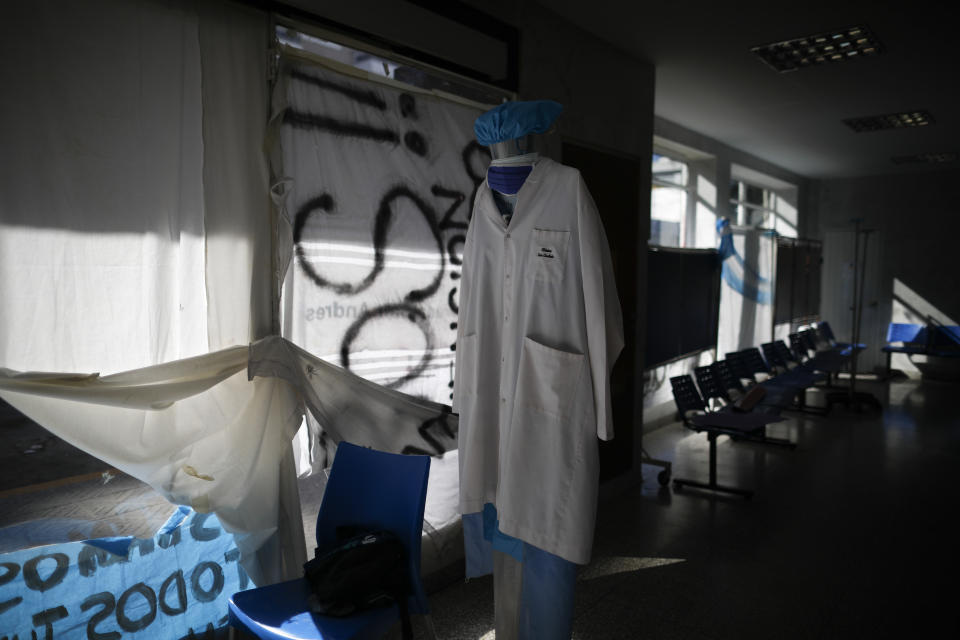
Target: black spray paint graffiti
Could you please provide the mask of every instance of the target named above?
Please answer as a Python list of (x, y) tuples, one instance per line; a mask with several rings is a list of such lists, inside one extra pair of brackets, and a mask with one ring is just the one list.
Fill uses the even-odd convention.
[[(491, 159), (490, 151), (475, 140), (471, 140), (464, 148), (461, 153), (462, 164), (465, 172), (473, 184), (473, 188), (470, 199), (468, 202), (467, 223), (454, 223), (455, 228), (466, 229), (472, 216), (472, 206), (476, 199), (477, 191), (485, 179), (484, 170), (476, 170), (474, 163), (478, 158), (482, 167), (487, 166)], [(456, 266), (462, 266), (462, 257), (456, 253), (455, 246), (465, 244), (465, 235), (457, 234), (448, 239), (447, 247), (450, 263)], [(458, 288), (453, 286), (448, 293), (448, 306), (455, 315), (459, 315), (459, 308), (457, 296)], [(456, 281), (460, 276), (460, 272), (451, 272), (451, 278)], [(451, 370), (449, 386), (453, 388), (453, 371)], [(457, 322), (451, 323), (451, 329), (457, 329)], [(455, 343), (450, 346), (451, 351), (455, 351), (456, 347)], [(452, 391), (449, 397), (453, 398)]]
[[(473, 190), (469, 202), (469, 207), (473, 205), (479, 187), (486, 178), (484, 168), (476, 172), (473, 162), (479, 157), (482, 167), (488, 166), (492, 157), (490, 151), (485, 146), (481, 145), (475, 140), (471, 140), (464, 148), (461, 153), (464, 170), (473, 183)], [(468, 221), (472, 214), (472, 209), (468, 211)]]
[[(338, 135), (366, 139), (382, 143), (399, 144), (401, 135), (392, 130), (356, 122), (343, 121), (324, 115), (288, 109), (283, 113), (283, 123), (297, 128), (322, 130)], [(361, 104), (373, 107), (381, 111), (386, 110), (386, 102), (374, 92), (369, 90), (359, 90), (352, 87), (328, 81), (294, 69), (290, 74), (291, 79), (306, 82), (325, 90), (336, 92)], [(405, 146), (418, 156), (425, 157), (427, 153), (427, 141), (419, 131), (406, 131), (402, 137)], [(416, 106), (413, 96), (403, 93), (399, 99), (401, 114), (405, 117), (416, 117)]]
[(343, 338), (341, 345), (341, 364), (346, 369), (350, 370), (350, 350), (353, 343), (367, 322), (379, 318), (394, 316), (405, 317), (419, 328), (425, 337), (425, 345), (423, 355), (419, 363), (400, 378), (383, 385), (389, 388), (397, 388), (409, 381), (418, 378), (430, 363), (431, 355), (433, 348), (433, 334), (426, 314), (417, 306), (410, 304), (399, 303), (379, 306), (364, 313), (349, 327)]
[(437, 416), (424, 422), (418, 429), (418, 434), (430, 445), (431, 451), (416, 446), (410, 445), (405, 446), (402, 451), (403, 454), (430, 455), (439, 455), (456, 447), (457, 429), (449, 422), (451, 414), (450, 408), (444, 407), (443, 411)]
[[(383, 98), (372, 90), (362, 89), (357, 89), (353, 87), (339, 84), (304, 72), (293, 67), (289, 74), (291, 79), (307, 83), (325, 90), (336, 92), (346, 96), (357, 102), (384, 111), (388, 108)], [(401, 97), (401, 112), (405, 111), (403, 99)], [(410, 110), (409, 106), (405, 109)]]
[[(226, 564), (234, 563), (241, 591), (249, 586), (249, 578), (238, 562), (241, 553), (234, 547), (225, 552), (223, 563), (206, 560), (199, 561), (191, 570), (178, 569), (164, 578), (157, 589), (142, 581), (127, 587), (117, 597), (112, 591), (102, 591), (86, 597), (79, 605), (80, 613), (92, 612), (85, 626), (87, 640), (119, 640), (124, 632), (132, 633), (146, 629), (162, 616), (170, 618), (186, 614), (191, 599), (201, 603), (213, 602), (221, 595), (225, 586)], [(83, 583), (66, 583), (71, 560), (64, 552), (37, 554), (20, 564), (13, 562), (0, 562), (0, 587), (10, 583), (21, 575), (25, 589), (67, 598), (76, 589), (83, 589)], [(143, 558), (154, 552), (157, 546), (163, 549), (175, 547), (181, 540), (182, 527), (155, 539), (136, 539), (125, 557), (111, 554), (101, 548), (84, 544), (77, 555), (76, 562), (81, 581), (96, 577), (101, 568), (128, 563), (135, 557)], [(56, 627), (71, 623), (75, 628), (82, 624), (72, 620), (57, 626), (58, 621), (70, 618), (71, 613), (66, 604), (59, 604), (30, 615), (30, 640), (57, 638)], [(197, 514), (193, 516), (188, 531), (195, 542), (210, 542), (226, 534), (218, 527), (204, 526), (211, 514)], [(5, 627), (10, 623), (15, 609), (23, 603), (23, 596), (17, 596), (0, 603), (0, 615), (7, 614), (0, 622)], [(213, 638), (215, 628), (223, 627), (227, 621), (226, 616), (206, 624), (204, 637)], [(0, 633), (0, 640), (20, 640), (20, 635), (4, 628)], [(195, 630), (189, 627), (184, 638), (198, 638)]]
[(331, 289), (340, 295), (354, 295), (364, 291), (370, 287), (384, 269), (385, 259), (385, 251), (389, 233), (394, 221), (394, 202), (402, 198), (406, 198), (413, 202), (427, 224), (438, 247), (439, 261), (436, 274), (430, 284), (423, 288), (411, 290), (404, 295), (404, 300), (411, 302), (419, 302), (433, 295), (440, 288), (445, 262), (445, 253), (436, 214), (432, 207), (407, 187), (400, 185), (389, 189), (381, 200), (375, 219), (372, 234), (372, 243), (374, 250), (374, 264), (370, 272), (358, 283), (335, 283), (328, 280), (316, 271), (306, 258), (302, 243), (304, 227), (314, 211), (319, 210), (329, 214), (334, 206), (333, 198), (328, 194), (323, 194), (306, 202), (296, 213), (293, 228), (293, 238), (297, 259), (307, 276), (318, 286)]
[[(436, 275), (427, 286), (404, 293), (401, 302), (371, 307), (360, 314), (343, 335), (340, 346), (341, 364), (350, 369), (350, 348), (368, 321), (389, 316), (404, 318), (418, 327), (425, 337), (426, 345), (422, 359), (402, 376), (385, 384), (395, 389), (420, 377), (431, 363), (434, 338), (426, 314), (416, 305), (436, 295), (440, 289), (447, 262), (456, 267), (462, 266), (462, 250), (471, 212), (469, 206), (461, 219), (454, 219), (457, 213), (472, 203), (485, 177), (484, 169), (489, 162), (489, 151), (475, 141), (470, 141), (460, 152), (463, 169), (473, 188), (469, 200), (463, 191), (437, 184), (430, 187), (432, 197), (449, 201), (439, 221), (434, 208), (409, 185), (392, 185), (382, 197), (373, 224), (371, 241), (374, 251), (374, 266), (359, 283), (333, 282), (308, 261), (303, 245), (306, 225), (312, 214), (317, 211), (334, 216), (334, 197), (326, 193), (308, 199), (295, 213), (293, 234), (295, 255), (302, 270), (318, 287), (329, 289), (338, 294), (352, 296), (368, 289), (385, 269), (385, 250), (395, 216), (394, 205), (403, 198), (412, 203), (427, 223), (437, 248), (438, 264)], [(387, 144), (399, 144), (401, 136), (394, 130), (358, 122), (339, 120), (323, 114), (289, 109), (284, 115), (283, 124), (299, 129), (321, 130), (342, 137), (360, 138)], [(375, 91), (323, 79), (294, 69), (289, 77), (326, 91), (336, 93), (360, 105), (383, 112), (389, 103)], [(404, 119), (418, 120), (420, 116), (414, 96), (405, 92), (398, 97), (399, 112)], [(419, 156), (426, 156), (426, 142), (420, 132), (410, 131), (402, 136), (406, 147)], [(450, 270), (451, 287), (447, 292), (447, 304), (452, 313), (458, 313), (457, 282), (461, 275), (459, 270)], [(421, 425), (421, 435), (428, 432), (431, 425)], [(457, 330), (456, 321), (450, 323), (450, 330)], [(449, 387), (453, 385), (452, 366)], [(451, 343), (450, 352), (457, 346)], [(437, 448), (427, 437), (431, 447)]]

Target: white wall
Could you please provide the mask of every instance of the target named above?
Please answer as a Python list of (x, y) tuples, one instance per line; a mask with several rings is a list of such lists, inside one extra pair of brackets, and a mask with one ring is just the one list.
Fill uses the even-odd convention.
[[(798, 233), (800, 237), (811, 237), (818, 229), (807, 225), (809, 208), (806, 203), (807, 192), (812, 185), (810, 180), (781, 168), (774, 164), (752, 155), (746, 153), (674, 123), (663, 117), (657, 116), (654, 120), (654, 131), (657, 136), (687, 146), (714, 157), (715, 173), (712, 177), (717, 187), (716, 210), (718, 216), (734, 217), (729, 200), (729, 185), (732, 165), (737, 165), (752, 175), (761, 174), (772, 179), (769, 184), (760, 184), (761, 180), (754, 178), (749, 181), (764, 187), (775, 189), (789, 198), (800, 209)], [(787, 195), (789, 191), (780, 188), (784, 183), (795, 186), (797, 190), (796, 197)]]

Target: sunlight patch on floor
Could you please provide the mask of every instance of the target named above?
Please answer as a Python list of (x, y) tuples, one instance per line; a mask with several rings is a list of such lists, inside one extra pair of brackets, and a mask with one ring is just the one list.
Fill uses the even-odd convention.
[(656, 568), (684, 562), (683, 558), (630, 557), (615, 556), (598, 558), (582, 570), (579, 577), (580, 580), (588, 580), (645, 569)]

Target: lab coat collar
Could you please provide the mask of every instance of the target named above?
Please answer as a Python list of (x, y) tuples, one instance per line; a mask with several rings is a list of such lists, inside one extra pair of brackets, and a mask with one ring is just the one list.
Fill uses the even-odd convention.
[[(550, 167), (555, 163), (549, 158), (541, 156), (517, 193), (518, 203), (525, 202), (528, 198), (533, 197), (531, 193), (539, 183), (544, 175), (548, 174)], [(481, 185), (481, 199), (483, 199), (482, 208), (497, 224), (505, 229), (507, 228), (493, 199), (492, 191), (486, 178)]]

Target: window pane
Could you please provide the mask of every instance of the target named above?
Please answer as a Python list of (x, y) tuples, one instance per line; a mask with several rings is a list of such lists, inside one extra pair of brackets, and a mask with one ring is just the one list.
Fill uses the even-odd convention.
[(740, 200), (740, 181), (731, 180), (729, 187), (729, 197), (731, 201), (736, 201)]
[(761, 188), (750, 185), (746, 185), (744, 200), (748, 203), (763, 206), (765, 201), (765, 191)]
[(651, 219), (651, 234), (650, 243), (662, 246), (680, 247), (680, 227), (679, 223)]
[(494, 87), (457, 80), (445, 74), (433, 73), (424, 68), (413, 67), (314, 36), (279, 24), (275, 32), (280, 43), (382, 76), (390, 78), (427, 90), (439, 90), (484, 104), (494, 105), (512, 97), (506, 92)]
[(683, 223), (686, 214), (687, 200), (687, 192), (683, 189), (654, 185), (651, 192), (651, 243), (666, 246), (680, 247), (683, 234)]
[(718, 236), (716, 230), (716, 215), (711, 208), (698, 201), (696, 208), (695, 241), (695, 248), (716, 248), (718, 244)]
[(654, 183), (667, 183), (682, 186), (686, 186), (688, 179), (688, 173), (686, 164), (680, 161), (661, 155), (653, 154), (652, 167), (652, 175)]

